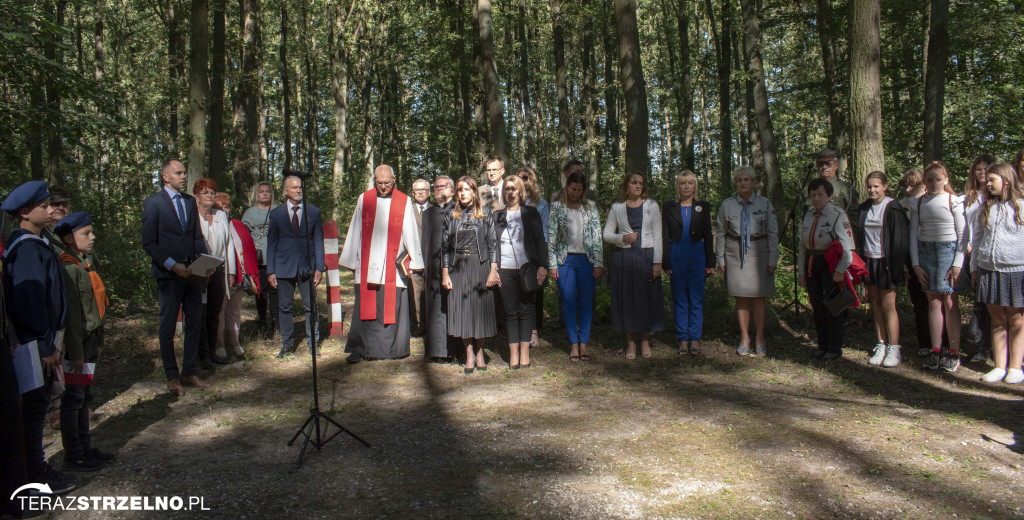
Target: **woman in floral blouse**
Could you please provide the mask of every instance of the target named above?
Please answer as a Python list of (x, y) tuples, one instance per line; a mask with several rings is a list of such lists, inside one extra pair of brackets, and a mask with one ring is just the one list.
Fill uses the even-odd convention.
[(590, 357), (587, 351), (592, 320), (595, 280), (601, 277), (603, 269), (603, 252), (602, 229), (596, 203), (585, 198), (586, 180), (583, 174), (574, 172), (567, 177), (561, 200), (555, 200), (551, 206), (548, 226), (549, 248), (548, 260), (550, 276), (556, 280), (561, 296), (563, 316), (571, 348), (569, 357), (571, 362), (589, 361)]

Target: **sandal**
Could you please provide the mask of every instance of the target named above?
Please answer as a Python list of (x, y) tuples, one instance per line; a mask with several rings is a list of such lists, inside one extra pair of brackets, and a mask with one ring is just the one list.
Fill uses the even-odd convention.
[(750, 354), (749, 345), (739, 345), (736, 351), (738, 355), (743, 356), (747, 356)]
[(532, 331), (532, 334), (530, 342), (531, 347), (537, 347), (539, 346), (539, 342), (538, 333), (537, 331)]
[[(573, 344), (570, 351), (569, 360), (570, 362), (575, 363), (579, 362), (582, 359), (578, 352), (578, 344)], [(573, 353), (574, 351), (577, 352), (575, 355)]]
[(755, 351), (752, 355), (756, 357), (766, 357), (767, 353), (766, 345), (758, 345), (760, 346), (756, 346)]
[(688, 353), (691, 355), (699, 355), (701, 354), (701, 350), (699, 347), (695, 346), (694, 347), (694, 343), (691, 343), (688, 348)]
[(688, 354), (688, 346), (685, 345), (689, 343), (687, 342), (686, 342), (680, 341), (680, 345), (678, 348), (677, 354), (680, 355), (684, 355)]
[[(636, 358), (636, 348), (635, 344), (629, 346), (632, 348), (627, 347), (625, 356), (627, 360), (635, 360)], [(632, 350), (632, 352), (629, 351)]]
[(652, 356), (651, 349), (649, 343), (645, 342), (641, 344), (641, 356), (646, 359), (651, 358)]

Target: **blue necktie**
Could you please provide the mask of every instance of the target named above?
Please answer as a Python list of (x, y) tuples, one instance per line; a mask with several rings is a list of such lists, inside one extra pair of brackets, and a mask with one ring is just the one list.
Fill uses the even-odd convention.
[(175, 194), (174, 198), (179, 222), (183, 232), (186, 228), (185, 210), (182, 203), (180, 194)]

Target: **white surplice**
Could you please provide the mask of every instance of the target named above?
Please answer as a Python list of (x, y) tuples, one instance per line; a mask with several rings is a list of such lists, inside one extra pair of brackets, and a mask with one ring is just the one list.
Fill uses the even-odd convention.
[[(383, 198), (378, 196), (368, 266), (361, 265), (362, 248), (363, 204), (366, 193), (359, 196), (351, 221), (339, 261), (339, 265), (355, 270), (355, 284), (362, 284), (362, 270), (367, 269), (367, 283), (384, 285), (388, 268), (395, 270), (395, 287), (406, 288), (397, 272), (397, 268), (393, 263), (388, 267), (386, 258), (388, 238), (388, 218), (391, 208), (393, 197)], [(404, 214), (401, 239), (398, 251), (399, 256), (404, 252), (408, 252), (410, 259), (410, 269), (416, 270), (424, 267), (418, 226), (416, 224), (412, 199), (406, 196), (406, 207)]]

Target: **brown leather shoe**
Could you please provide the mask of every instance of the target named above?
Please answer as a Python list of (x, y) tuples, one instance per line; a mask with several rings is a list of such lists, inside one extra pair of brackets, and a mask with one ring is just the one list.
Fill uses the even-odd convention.
[(189, 386), (202, 389), (208, 388), (212, 385), (201, 380), (196, 376), (184, 376), (180, 378), (181, 382), (184, 386)]
[(170, 393), (177, 396), (181, 396), (184, 395), (184, 390), (180, 383), (178, 379), (172, 379), (167, 381), (167, 388)]

